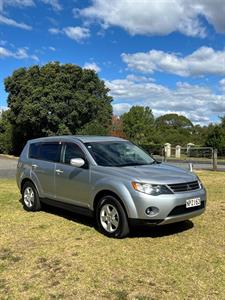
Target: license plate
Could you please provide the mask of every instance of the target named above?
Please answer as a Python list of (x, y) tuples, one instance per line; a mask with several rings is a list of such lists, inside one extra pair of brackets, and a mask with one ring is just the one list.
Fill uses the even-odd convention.
[(194, 199), (190, 199), (186, 200), (186, 208), (194, 207), (202, 205), (201, 204), (201, 199), (199, 198), (192, 198)]

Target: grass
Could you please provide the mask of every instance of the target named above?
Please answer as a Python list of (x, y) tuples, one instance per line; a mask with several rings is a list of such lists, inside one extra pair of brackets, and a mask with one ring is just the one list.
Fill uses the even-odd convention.
[(24, 211), (19, 201), (20, 195), (13, 180), (0, 180), (0, 299), (132, 299), (143, 300), (152, 299), (224, 299), (225, 267), (225, 240), (224, 236), (225, 228), (225, 173), (207, 172), (198, 172), (208, 191), (208, 202), (206, 214), (185, 223), (154, 228), (146, 228), (133, 231), (128, 238), (121, 240), (109, 239), (99, 233), (94, 229), (92, 221), (60, 210), (47, 208), (43, 211), (36, 213), (29, 213)]

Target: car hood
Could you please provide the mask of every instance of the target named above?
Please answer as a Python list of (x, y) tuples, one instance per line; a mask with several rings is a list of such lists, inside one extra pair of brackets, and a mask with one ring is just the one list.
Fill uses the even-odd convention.
[(133, 180), (136, 180), (148, 183), (162, 184), (181, 183), (185, 182), (189, 182), (197, 180), (197, 176), (195, 174), (180, 168), (170, 165), (163, 163), (159, 164), (147, 165), (138, 166), (116, 167), (107, 167), (107, 173), (119, 177), (119, 176), (128, 177)]

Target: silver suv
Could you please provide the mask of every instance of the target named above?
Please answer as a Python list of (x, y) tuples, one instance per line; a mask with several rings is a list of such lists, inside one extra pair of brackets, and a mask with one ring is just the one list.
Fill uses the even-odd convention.
[(173, 166), (158, 162), (144, 151), (129, 141), (120, 138), (96, 136), (57, 136), (30, 140), (24, 148), (19, 159), (17, 171), (17, 183), (22, 195), (22, 201), (25, 209), (29, 211), (37, 211), (41, 209), (41, 204), (44, 203), (78, 212), (87, 215), (93, 216), (96, 220), (99, 230), (107, 236), (120, 238), (128, 235), (130, 224), (145, 224), (158, 225), (172, 223), (190, 219), (203, 213), (206, 205), (206, 192), (201, 182), (195, 174)]

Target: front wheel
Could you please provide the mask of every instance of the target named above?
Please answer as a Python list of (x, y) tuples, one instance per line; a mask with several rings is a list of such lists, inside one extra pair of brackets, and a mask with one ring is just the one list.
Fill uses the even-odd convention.
[(124, 210), (124, 209), (120, 203), (115, 197), (111, 196), (104, 196), (99, 202), (97, 206), (96, 213), (96, 218), (98, 227), (100, 231), (104, 234), (109, 237), (120, 238), (127, 236), (129, 232), (129, 228), (126, 214)]

